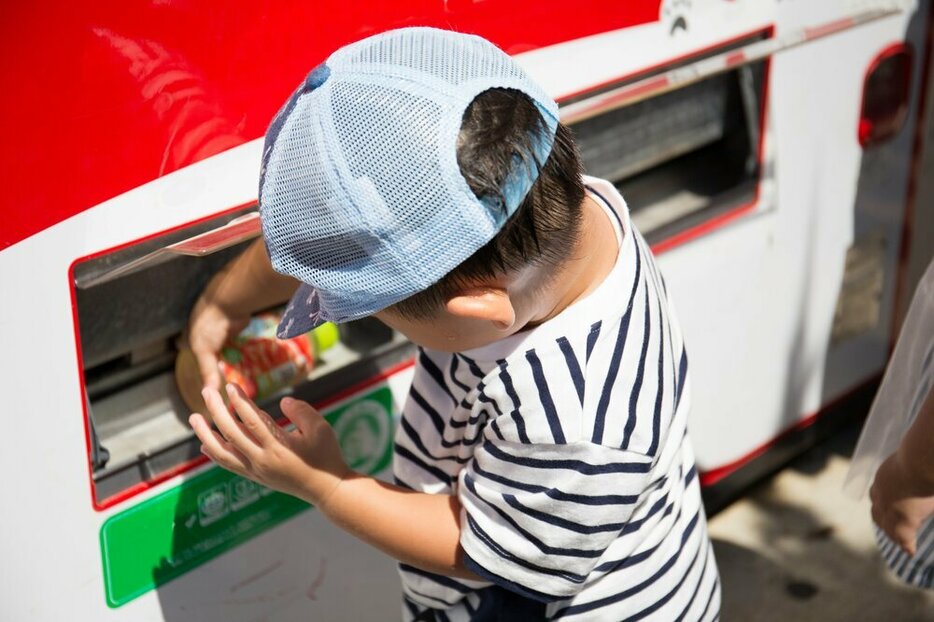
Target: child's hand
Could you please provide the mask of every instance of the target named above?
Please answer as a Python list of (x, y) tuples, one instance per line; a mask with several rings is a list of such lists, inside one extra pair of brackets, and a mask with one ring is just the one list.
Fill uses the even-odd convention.
[(226, 341), (240, 332), (248, 323), (249, 315), (235, 317), (202, 295), (192, 309), (183, 341), (187, 343), (197, 361), (204, 386), (222, 390), (223, 379), (218, 366), (221, 351)]
[(217, 390), (205, 387), (202, 394), (219, 433), (211, 429), (204, 416), (196, 413), (190, 416), (189, 422), (202, 444), (202, 452), (222, 467), (263, 485), (303, 499), (320, 507), (324, 505), (337, 486), (352, 472), (342, 457), (337, 440), (331, 427), (319, 413), (307, 403), (285, 397), (281, 403), (282, 413), (296, 426), (292, 432), (279, 427), (270, 416), (248, 399), (239, 387), (229, 384), (225, 386), (231, 403), (239, 416), (239, 420), (228, 411)]
[(872, 504), (871, 512), (874, 521), (903, 551), (912, 556), (916, 555), (917, 534), (919, 528), (925, 519), (934, 514), (934, 495), (930, 489), (922, 485), (922, 479), (908, 472), (897, 451), (885, 461), (878, 470), (870, 492)]

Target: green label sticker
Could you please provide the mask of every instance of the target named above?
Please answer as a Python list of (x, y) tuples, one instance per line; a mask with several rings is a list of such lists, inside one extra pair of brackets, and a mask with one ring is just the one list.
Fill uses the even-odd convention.
[[(106, 601), (110, 607), (118, 607), (141, 595), (182, 575), (310, 507), (306, 502), (269, 489), (215, 466), (177, 486), (110, 517), (101, 527), (100, 536)], [(376, 390), (345, 403), (325, 413), (325, 417), (334, 428), (347, 461), (357, 471), (375, 474), (388, 468), (392, 454), (392, 393), (384, 384)]]

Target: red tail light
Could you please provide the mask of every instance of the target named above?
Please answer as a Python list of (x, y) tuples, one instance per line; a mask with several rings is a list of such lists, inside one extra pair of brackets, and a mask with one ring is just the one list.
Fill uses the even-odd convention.
[(864, 84), (862, 107), (858, 129), (858, 136), (861, 147), (867, 148), (883, 142), (896, 135), (903, 125), (908, 113), (912, 63), (912, 51), (908, 45), (901, 43), (890, 46), (879, 54), (870, 65)]

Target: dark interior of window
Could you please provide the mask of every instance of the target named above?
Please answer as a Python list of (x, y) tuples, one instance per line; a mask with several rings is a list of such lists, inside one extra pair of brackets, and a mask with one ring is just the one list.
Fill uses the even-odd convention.
[[(650, 243), (656, 243), (754, 200), (760, 172), (759, 152), (762, 100), (765, 91), (766, 61), (758, 61), (628, 106), (608, 110), (571, 126), (581, 151), (587, 173), (613, 182), (627, 200), (633, 221)], [(743, 45), (757, 39), (736, 44)]]

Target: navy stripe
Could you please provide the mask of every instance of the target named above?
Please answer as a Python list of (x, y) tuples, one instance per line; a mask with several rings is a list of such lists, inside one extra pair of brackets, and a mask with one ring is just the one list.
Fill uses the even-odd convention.
[[(687, 538), (685, 534), (681, 540), (682, 547), (677, 551), (652, 575), (642, 582), (625, 591), (593, 601), (567, 607), (556, 612), (553, 617), (557, 618), (561, 616), (586, 612), (627, 599), (642, 591), (656, 582), (668, 572), (683, 553), (683, 546)], [(691, 563), (695, 562), (699, 553), (699, 546)]]
[[(466, 486), (471, 493), (498, 514), (504, 521), (510, 525), (524, 538), (544, 553), (551, 555), (562, 555), (568, 557), (578, 557), (587, 559), (598, 558), (606, 551), (602, 548), (595, 550), (574, 548), (554, 547), (549, 545), (524, 528), (508, 513), (481, 495), (477, 491), (474, 478), (468, 474), (464, 479)], [(499, 494), (502, 498), (507, 495)]]
[(417, 616), (419, 612), (419, 607), (407, 596), (403, 595), (403, 602), (408, 609), (411, 616)]
[[(660, 281), (661, 277), (659, 271), (657, 263), (654, 261), (647, 262), (650, 267), (649, 271), (651, 275), (655, 290), (659, 296), (659, 300), (661, 298), (660, 294), (661, 288)], [(651, 258), (655, 258), (646, 240), (640, 235), (636, 237), (643, 253)]]
[(622, 220), (610, 202), (601, 194), (590, 186), (585, 186), (587, 190), (595, 195), (600, 198), (607, 207), (609, 212), (613, 215), (619, 224), (621, 232), (625, 236), (626, 232), (626, 228), (624, 225)]
[(889, 539), (880, 528), (876, 527), (876, 535), (878, 539), (884, 542), (883, 553), (889, 562), (891, 563), (898, 549), (897, 548), (893, 540)]
[[(456, 455), (447, 455), (437, 456), (429, 451), (412, 425), (404, 417), (400, 423), (402, 428), (408, 437), (418, 450), (428, 459), (438, 462), (445, 460), (449, 460), (459, 464), (465, 464), (473, 458), (469, 457), (460, 457)], [(442, 440), (444, 447), (448, 448), (456, 446), (474, 444), (482, 437), (478, 436), (470, 443), (459, 441), (455, 443), (449, 443)]]
[[(651, 548), (639, 553), (630, 555), (626, 557), (616, 560), (604, 562), (597, 566), (594, 570), (608, 574), (637, 565), (652, 555), (664, 545), (668, 543), (668, 539), (663, 539)], [(700, 514), (700, 509), (698, 509), (694, 516), (688, 523), (683, 532), (689, 536), (699, 522)], [(677, 524), (681, 519), (681, 506), (678, 510), (672, 523)], [(664, 518), (670, 511), (663, 514)]]
[(399, 563), (400, 570), (428, 579), (442, 586), (459, 592), (465, 594), (473, 593), (473, 588), (467, 586), (449, 577), (420, 569), (404, 563)]
[(438, 386), (452, 401), (455, 406), (458, 404), (458, 401), (453, 395), (447, 385), (443, 373), (437, 365), (427, 356), (422, 348), (418, 348), (418, 361), (421, 366), (435, 381)]
[(629, 406), (629, 416), (624, 431), (622, 449), (628, 449), (631, 440), (631, 436), (636, 426), (637, 406), (644, 378), (645, 367), (649, 343), (651, 319), (648, 297), (648, 283), (646, 283), (645, 292), (645, 306), (644, 331), (642, 348), (636, 376), (630, 395)]
[(448, 427), (456, 429), (463, 428), (469, 426), (473, 426), (479, 423), (483, 419), (489, 419), (489, 414), (485, 407), (478, 412), (470, 416), (466, 419), (462, 420), (457, 420), (452, 417), (448, 422)]
[(404, 447), (396, 443), (394, 447), (395, 454), (405, 458), (446, 485), (450, 486), (453, 478), (442, 470), (436, 467), (429, 465), (419, 458), (413, 453)]
[(537, 458), (514, 456), (503, 451), (498, 447), (487, 441), (483, 445), (484, 450), (492, 456), (506, 462), (532, 468), (564, 469), (573, 470), (585, 475), (620, 473), (648, 473), (652, 467), (651, 463), (613, 463), (597, 465), (578, 460), (571, 459), (549, 460)]
[(535, 384), (538, 390), (539, 396), (554, 442), (558, 444), (564, 444), (566, 440), (561, 425), (560, 420), (539, 359), (534, 350), (530, 350), (526, 352), (525, 357), (530, 366)]
[(680, 357), (678, 373), (678, 379), (676, 387), (675, 409), (676, 411), (680, 403), (681, 397), (686, 378), (688, 363), (686, 351), (682, 343), (681, 357)]
[(469, 597), (463, 599), (463, 603), (468, 613), (472, 615), (476, 613), (476, 609), (470, 601), (470, 597), (473, 596), (478, 599), (475, 592), (467, 596)]
[(616, 571), (636, 565), (644, 561), (660, 548), (661, 545), (665, 543), (664, 539), (653, 547), (639, 553), (632, 554), (622, 559), (613, 561), (605, 562), (595, 567), (594, 571), (603, 572), (609, 574)]
[(543, 522), (574, 532), (584, 534), (592, 534), (610, 532), (620, 532), (628, 523), (623, 522), (588, 525), (579, 523), (548, 513), (525, 506), (512, 494), (502, 494), (504, 500), (513, 508), (531, 517)]
[[(661, 597), (648, 607), (637, 613), (624, 619), (624, 622), (636, 622), (655, 612), (662, 607), (673, 598), (676, 593), (683, 587), (685, 583), (700, 557), (700, 547), (698, 547), (692, 560), (682, 577), (669, 592)], [(709, 556), (709, 548), (704, 546), (705, 554), (703, 563), (706, 564), (707, 557)]]
[[(914, 582), (916, 576), (919, 570), (934, 562), (934, 558), (931, 557), (934, 552), (934, 541), (932, 541), (923, 551), (917, 551), (913, 562), (914, 566), (906, 579), (909, 583)], [(931, 519), (925, 531), (927, 531), (934, 523), (934, 519)], [(917, 543), (923, 541), (924, 537), (915, 539)]]
[(691, 484), (693, 480), (696, 476), (697, 472), (696, 464), (692, 463), (691, 467), (685, 475), (684, 479), (685, 485), (685, 489)]
[(503, 434), (498, 425), (498, 421), (494, 419), (491, 423), (490, 426), (497, 438), (501, 441), (505, 442), (505, 438)]
[(449, 375), (453, 383), (457, 385), (460, 389), (466, 393), (470, 392), (470, 387), (461, 382), (457, 377), (456, 373), (458, 369), (459, 365), (459, 358), (456, 356), (452, 356), (451, 361), (449, 367)]
[[(501, 558), (517, 565), (539, 573), (560, 578), (571, 583), (578, 584), (583, 583), (587, 576), (556, 569), (540, 566), (516, 556), (503, 547), (484, 531), (476, 521), (467, 513), (468, 526), (478, 539), (492, 551), (496, 555)], [(470, 556), (465, 553), (465, 558)]]
[(486, 385), (482, 382), (480, 382), (477, 388), (478, 392), (477, 397), (478, 400), (484, 403), (492, 405), (492, 406), (498, 417), (504, 416), (497, 402), (486, 395), (485, 392)]
[(691, 595), (691, 596), (679, 615), (674, 622), (680, 622), (686, 618), (696, 599), (704, 580), (708, 566), (708, 562), (710, 555), (710, 545), (708, 545), (701, 572), (701, 574), (696, 583), (695, 588)]
[(485, 378), (485, 374), (483, 372), (474, 360), (458, 352), (455, 356), (460, 357), (467, 365), (472, 374), (479, 379)]
[[(665, 323), (667, 327), (668, 335), (668, 359), (671, 371), (671, 385), (673, 393), (677, 393), (678, 382), (677, 375), (678, 371), (675, 364), (674, 345), (675, 338), (672, 329), (670, 319), (666, 313), (665, 319)], [(678, 405), (677, 398), (673, 395), (671, 410), (671, 416), (669, 421), (673, 420)]]
[(906, 553), (899, 547), (897, 549), (898, 553), (898, 557), (897, 557), (899, 565), (895, 570), (895, 573), (900, 577), (904, 577), (904, 573), (908, 570), (911, 557)]
[(475, 462), (472, 467), (474, 473), (491, 481), (523, 491), (544, 494), (552, 499), (584, 505), (598, 506), (605, 505), (632, 505), (639, 499), (639, 495), (588, 495), (569, 493), (557, 489), (519, 481), (484, 470)]
[(571, 345), (566, 337), (560, 337), (557, 342), (564, 356), (568, 370), (575, 387), (581, 406), (584, 406), (584, 379), (581, 368)]
[(440, 414), (432, 407), (424, 396), (412, 385), (409, 394), (412, 399), (427, 415), (440, 436), (443, 436), (444, 430), (444, 422)]
[[(667, 332), (667, 339), (669, 346), (669, 360), (674, 361), (673, 346), (673, 336), (669, 319), (667, 314), (663, 312), (663, 300), (666, 301), (665, 308), (667, 308), (667, 299), (663, 297), (662, 292), (665, 287), (664, 279), (657, 264), (653, 261), (649, 263), (651, 270), (658, 309), (659, 337), (661, 341), (659, 348), (659, 356), (658, 377), (662, 386), (657, 395), (656, 412), (660, 412), (661, 405), (660, 401), (664, 391), (664, 377), (663, 373), (664, 345)], [(651, 256), (652, 252), (644, 238), (640, 237), (640, 241), (644, 252)], [(672, 363), (672, 387), (676, 386), (674, 365)], [(654, 455), (654, 450), (646, 452), (650, 455)], [(656, 431), (653, 442), (659, 437)], [(673, 416), (676, 409), (672, 409)]]
[(658, 303), (658, 311), (659, 323), (662, 324), (659, 334), (659, 340), (657, 374), (657, 388), (656, 397), (653, 415), (652, 430), (652, 440), (647, 451), (647, 455), (654, 456), (657, 450), (660, 441), (661, 411), (665, 385), (664, 376), (664, 349), (665, 339), (661, 303), (659, 298)]
[[(426, 412), (437, 430), (439, 434), (438, 438), (442, 446), (448, 449), (464, 445), (468, 446), (476, 444), (482, 437), (482, 434), (478, 434), (471, 439), (461, 438), (460, 440), (452, 441), (445, 439), (443, 435), (445, 428), (440, 416), (430, 405), (424, 397), (413, 387), (410, 390), (410, 394), (415, 402)], [(431, 455), (424, 447), (418, 433), (411, 425), (406, 418), (402, 417), (402, 425), (407, 426), (406, 430), (427, 457)], [(470, 418), (466, 421), (460, 422), (449, 422), (450, 427), (455, 428), (465, 427), (470, 423), (474, 423), (480, 419), (480, 414), (475, 418)]]
[(602, 325), (602, 319), (592, 325), (587, 337), (586, 348), (586, 355), (585, 362), (588, 362), (594, 347), (599, 336)]
[(632, 519), (621, 528), (620, 535), (625, 535), (637, 531), (649, 520), (656, 514), (664, 508), (663, 517), (672, 512), (674, 507), (674, 501), (666, 505), (668, 498), (667, 492), (661, 497), (655, 503), (643, 517), (634, 520)]
[(463, 558), (465, 567), (484, 579), (505, 589), (512, 592), (539, 602), (548, 603), (554, 602), (564, 597), (544, 593), (532, 589), (520, 584), (512, 582), (489, 571), (465, 553)]
[(610, 364), (596, 412), (592, 439), (593, 443), (602, 444), (606, 415), (613, 389), (617, 381), (624, 345), (627, 339), (628, 331), (636, 294), (640, 282), (641, 266), (640, 255), (637, 251), (635, 277), (626, 312), (622, 318)]
[(431, 607), (433, 613), (436, 612), (442, 608), (449, 608), (455, 606), (458, 602), (449, 602), (441, 598), (421, 591), (413, 588), (411, 586), (407, 586), (408, 591), (424, 599), (432, 601), (439, 604), (435, 607)]
[(526, 432), (524, 421), (521, 416), (519, 410), (521, 403), (514, 387), (511, 377), (506, 369), (507, 365), (506, 361), (501, 360), (497, 362), (500, 370), (499, 376), (503, 383), (504, 387), (514, 406), (510, 414), (511, 418), (515, 422), (517, 434), (521, 442), (525, 444), (531, 444), (530, 440)]
[[(717, 592), (720, 586), (719, 577), (715, 576), (714, 584), (708, 597), (708, 599), (704, 609), (698, 618), (698, 620), (702, 620), (707, 613), (713, 600), (714, 596)], [(719, 613), (717, 613), (714, 619), (715, 620), (719, 619)]]

